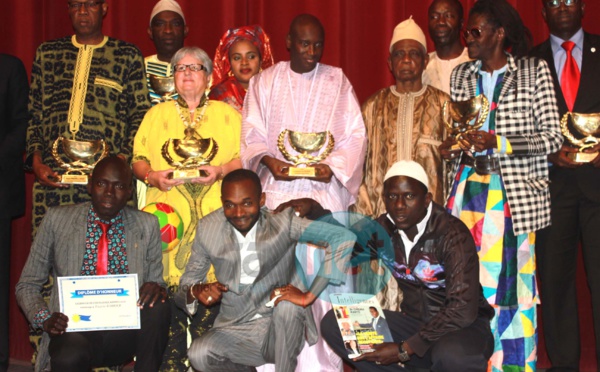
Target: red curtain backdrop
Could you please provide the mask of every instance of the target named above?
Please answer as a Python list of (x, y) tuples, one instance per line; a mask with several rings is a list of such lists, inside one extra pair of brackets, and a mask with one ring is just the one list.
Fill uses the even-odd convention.
[[(226, 29), (247, 24), (261, 24), (270, 37), (276, 61), (289, 59), (285, 46), (285, 39), (290, 21), (299, 13), (313, 13), (323, 22), (326, 32), (325, 50), (322, 62), (343, 68), (352, 83), (361, 102), (377, 90), (394, 82), (386, 64), (391, 34), (396, 24), (412, 15), (427, 34), (427, 9), (431, 1), (393, 0), (318, 0), (289, 1), (272, 0), (180, 0), (190, 30), (185, 45), (202, 47), (212, 56), (220, 38)], [(72, 34), (65, 0), (3, 0), (0, 15), (0, 51), (20, 57), (29, 72), (38, 45), (44, 41)], [(147, 34), (148, 19), (156, 0), (107, 0), (109, 10), (104, 22), (105, 34), (136, 44), (144, 55), (154, 54), (153, 45)], [(28, 254), (30, 245), (31, 197), (32, 178), (29, 174), (27, 187), (29, 192), (27, 214), (13, 223), (13, 232), (11, 268), (12, 286), (16, 283)], [(542, 2), (538, 0), (509, 0), (516, 8), (533, 35), (536, 45), (549, 35), (541, 14)], [(27, 341), (27, 322), (19, 310), (13, 297), (11, 303), (11, 357), (25, 360), (31, 357), (31, 349)], [(582, 370), (595, 370), (594, 339), (591, 333), (591, 316), (589, 311), (582, 313), (583, 344), (583, 356)], [(584, 22), (587, 31), (600, 33), (600, 24), (593, 21), (593, 14), (600, 14), (600, 1), (588, 0)], [(466, 13), (475, 0), (462, 0)], [(547, 363), (541, 346), (540, 367)], [(586, 285), (581, 281), (579, 288), (587, 292)], [(589, 299), (581, 305), (589, 309)], [(434, 48), (429, 39), (429, 50)]]

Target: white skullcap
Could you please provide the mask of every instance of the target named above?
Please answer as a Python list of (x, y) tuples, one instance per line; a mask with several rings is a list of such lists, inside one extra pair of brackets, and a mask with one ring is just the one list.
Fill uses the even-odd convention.
[(159, 0), (154, 7), (151, 13), (150, 20), (150, 25), (154, 16), (161, 12), (166, 11), (171, 11), (176, 13), (180, 15), (185, 23), (185, 18), (182, 10), (180, 6), (177, 1), (173, 0)]
[(428, 178), (426, 173), (423, 167), (418, 163), (414, 161), (402, 160), (393, 164), (387, 172), (384, 177), (384, 182), (393, 177), (400, 176), (404, 176), (412, 178), (424, 184), (427, 189), (429, 189), (428, 182)]
[(390, 45), (390, 54), (392, 51), (393, 45), (397, 42), (402, 40), (411, 39), (416, 41), (420, 43), (426, 51), (427, 49), (426, 39), (425, 35), (420, 27), (416, 23), (412, 18), (412, 14), (408, 19), (400, 23), (395, 27)]

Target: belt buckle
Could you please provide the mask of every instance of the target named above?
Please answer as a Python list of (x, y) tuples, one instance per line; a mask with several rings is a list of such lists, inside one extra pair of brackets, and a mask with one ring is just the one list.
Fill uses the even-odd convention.
[(497, 154), (492, 154), (490, 155), (484, 155), (476, 156), (474, 160), (474, 166), (476, 173), (480, 175), (484, 175), (499, 174), (499, 162)]

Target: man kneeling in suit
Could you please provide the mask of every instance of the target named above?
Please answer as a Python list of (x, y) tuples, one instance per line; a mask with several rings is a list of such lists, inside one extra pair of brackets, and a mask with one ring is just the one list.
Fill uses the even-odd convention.
[[(328, 284), (339, 284), (346, 278), (345, 271), (355, 239), (355, 235), (343, 228), (320, 222), (314, 222), (296, 216), (292, 207), (275, 214), (263, 209), (265, 198), (258, 176), (252, 171), (241, 169), (229, 173), (222, 181), (222, 199), (223, 207), (200, 220), (189, 261), (180, 282), (180, 290), (176, 297), (176, 303), (191, 314), (195, 312), (198, 301), (208, 307), (221, 301), (221, 307), (212, 329), (194, 341), (187, 353), (192, 366), (199, 371), (247, 371), (251, 367), (273, 362), (277, 371), (295, 371), (298, 356), (304, 344), (306, 334), (310, 345), (315, 343), (318, 335), (310, 306)], [(309, 242), (326, 248), (325, 258), (317, 277), (307, 292), (295, 266), (295, 246), (299, 242)], [(214, 265), (217, 283), (203, 284), (210, 264)], [(278, 295), (273, 309), (264, 305)]]
[[(100, 161), (93, 171), (88, 188), (92, 202), (53, 208), (49, 209), (40, 226), (16, 289), (17, 301), (32, 325), (44, 331), (36, 365), (35, 371), (46, 370), (49, 362), (53, 371), (88, 371), (91, 367), (118, 365), (128, 361), (135, 355), (137, 359), (135, 369), (141, 371), (157, 371), (161, 363), (168, 336), (170, 309), (162, 276), (162, 253), (159, 224), (155, 216), (125, 206), (132, 193), (132, 173), (125, 161), (117, 157), (109, 157)], [(62, 276), (136, 274), (140, 284), (138, 305), (141, 309), (141, 330), (119, 330), (84, 332), (65, 332), (69, 325), (69, 318), (59, 311), (58, 285), (53, 286), (49, 306), (40, 294), (50, 272), (55, 280)]]

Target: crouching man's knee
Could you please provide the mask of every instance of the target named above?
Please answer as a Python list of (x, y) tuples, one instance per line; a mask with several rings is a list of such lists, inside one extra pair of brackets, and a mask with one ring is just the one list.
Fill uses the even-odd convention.
[(450, 344), (446, 343), (443, 347), (434, 347), (432, 351), (432, 366), (431, 370), (437, 372), (453, 372), (457, 371), (474, 372), (483, 372), (487, 371), (488, 362), (488, 358), (481, 353), (470, 354), (465, 349), (461, 343), (454, 343)]
[(211, 343), (206, 341), (210, 340), (209, 334), (206, 334), (201, 337), (196, 338), (192, 343), (188, 351), (188, 358), (192, 367), (196, 370), (200, 371), (209, 370), (209, 356), (211, 353)]

